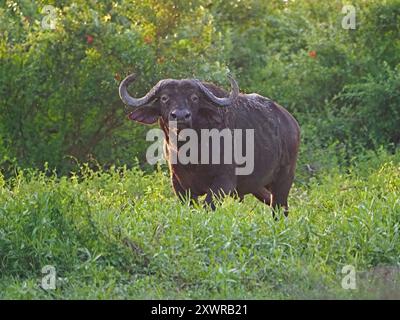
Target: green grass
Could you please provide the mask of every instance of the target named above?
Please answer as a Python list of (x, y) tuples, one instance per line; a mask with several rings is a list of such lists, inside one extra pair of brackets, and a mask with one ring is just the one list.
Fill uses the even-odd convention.
[[(0, 174), (0, 299), (89, 298), (93, 299), (144, 298), (251, 298), (259, 299), (310, 298), (400, 298), (399, 273), (394, 271), (400, 267), (400, 154), (365, 158), (346, 170), (330, 169), (310, 178), (297, 180), (290, 196), (291, 211), (288, 219), (273, 220), (270, 209), (251, 197), (247, 197), (242, 204), (228, 197), (214, 213), (180, 204), (173, 195), (167, 173), (161, 170), (147, 175), (139, 170), (113, 170), (97, 174), (84, 167), (79, 176), (57, 178), (53, 175), (31, 171), (21, 171), (15, 178), (5, 181)], [(44, 265), (54, 265), (57, 271), (57, 289), (47, 291), (40, 288), (42, 275), (41, 270)], [(354, 265), (357, 271), (357, 290), (344, 290), (341, 286), (344, 265)]]

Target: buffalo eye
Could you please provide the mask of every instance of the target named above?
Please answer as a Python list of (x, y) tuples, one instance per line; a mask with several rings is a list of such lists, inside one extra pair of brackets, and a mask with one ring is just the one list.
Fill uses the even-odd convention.
[(167, 94), (166, 96), (165, 94), (161, 96), (161, 101), (164, 103), (168, 102), (169, 98)]
[(192, 102), (197, 103), (199, 101), (199, 97), (195, 94), (192, 94), (191, 97)]

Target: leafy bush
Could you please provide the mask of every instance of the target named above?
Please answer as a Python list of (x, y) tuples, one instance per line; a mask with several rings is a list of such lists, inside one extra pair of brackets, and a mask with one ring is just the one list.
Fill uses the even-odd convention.
[(341, 111), (348, 119), (348, 129), (349, 139), (354, 139), (354, 137), (362, 137), (366, 144), (371, 148), (375, 147), (380, 144), (390, 142), (393, 144), (400, 144), (400, 131), (398, 130), (400, 121), (400, 63), (397, 68), (393, 70), (386, 65), (385, 69), (379, 74), (375, 76), (370, 76), (362, 82), (344, 87), (344, 91), (338, 96), (338, 104), (343, 106)]
[(41, 27), (42, 15), (37, 14), (46, 3), (40, 0), (34, 5), (28, 1), (20, 3), (9, 1), (7, 8), (0, 11), (2, 17), (0, 45), (1, 68), (0, 87), (2, 98), (0, 106), (0, 134), (4, 151), (8, 157), (16, 159), (19, 165), (40, 167), (45, 162), (66, 172), (71, 169), (71, 157), (83, 162), (94, 158), (103, 164), (118, 163), (134, 164), (134, 157), (142, 155), (144, 148), (144, 127), (129, 125), (124, 114), (124, 107), (118, 96), (118, 82), (129, 72), (135, 72), (141, 76), (135, 87), (135, 94), (142, 95), (162, 77), (196, 76), (224, 80), (223, 65), (218, 63), (218, 52), (211, 46), (213, 27), (211, 18), (199, 8), (187, 13), (188, 6), (176, 7), (169, 3), (158, 4), (154, 1), (136, 3), (132, 9), (130, 2), (115, 3), (111, 1), (103, 1), (101, 5), (80, 1), (57, 7), (56, 30), (46, 30)]
[(94, 166), (127, 165), (144, 164), (146, 127), (127, 122), (124, 107), (118, 97), (118, 83), (126, 74), (134, 71), (141, 76), (131, 93), (142, 96), (161, 78), (195, 77), (225, 84), (226, 65), (234, 72), (243, 91), (260, 93), (274, 99), (294, 114), (303, 128), (304, 153), (301, 157), (305, 163), (315, 161), (309, 150), (336, 149), (347, 161), (366, 148), (373, 149), (383, 145), (391, 149), (399, 142), (398, 76), (400, 44), (399, 27), (400, 5), (398, 1), (355, 1), (357, 25), (355, 30), (345, 30), (341, 27), (343, 2), (273, 1), (247, 0), (243, 1), (129, 1), (92, 3), (84, 1), (62, 4), (55, 0), (56, 30), (44, 30), (40, 24), (46, 14), (40, 12), (48, 1), (8, 1), (0, 11), (0, 93), (0, 158), (2, 170), (10, 172), (13, 166), (40, 167), (46, 162), (64, 173), (69, 172), (77, 162), (91, 162)]
[(235, 16), (229, 9), (221, 19), (221, 27), (226, 33), (226, 45), (228, 64), (233, 65), (238, 72), (241, 85), (246, 91), (258, 92), (270, 97), (286, 107), (297, 117), (301, 125), (303, 133), (304, 152), (300, 158), (307, 157), (306, 161), (313, 161), (316, 157), (308, 155), (317, 150), (329, 148), (338, 150), (345, 160), (353, 158), (365, 148), (375, 149), (383, 145), (392, 150), (391, 145), (399, 143), (399, 131), (398, 74), (400, 35), (399, 31), (400, 5), (399, 1), (388, 1), (384, 3), (377, 1), (355, 1), (357, 26), (355, 30), (344, 30), (341, 25), (343, 2), (337, 1), (329, 3), (297, 1), (279, 5), (273, 2), (263, 5), (256, 1), (245, 1), (234, 12), (243, 11), (252, 19), (238, 18), (242, 22), (239, 27)]

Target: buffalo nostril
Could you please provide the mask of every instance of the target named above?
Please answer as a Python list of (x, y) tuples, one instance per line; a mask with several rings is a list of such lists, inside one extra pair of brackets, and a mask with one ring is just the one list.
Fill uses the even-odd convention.
[(192, 114), (189, 113), (185, 114), (185, 119), (190, 119), (191, 115)]
[(175, 112), (171, 112), (170, 116), (171, 116), (172, 119), (176, 119), (177, 117), (176, 113)]

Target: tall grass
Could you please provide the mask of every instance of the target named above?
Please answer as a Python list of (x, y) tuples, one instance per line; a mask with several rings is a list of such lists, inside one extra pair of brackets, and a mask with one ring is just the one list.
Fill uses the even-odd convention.
[[(80, 173), (69, 177), (59, 177), (48, 172), (19, 171), (15, 177), (6, 181), (0, 174), (0, 298), (277, 298), (348, 298), (355, 297), (378, 298), (399, 297), (399, 273), (386, 271), (400, 268), (400, 155), (382, 154), (357, 161), (345, 172), (333, 169), (307, 179), (307, 183), (297, 182), (291, 192), (290, 201), (291, 212), (288, 219), (272, 220), (270, 209), (251, 197), (247, 197), (242, 204), (228, 197), (214, 212), (181, 204), (172, 193), (167, 172), (160, 170), (147, 175), (138, 169), (112, 169), (105, 172), (94, 172), (83, 166)], [(47, 265), (55, 266), (57, 273), (57, 288), (53, 290), (41, 290), (42, 268)], [(357, 290), (344, 290), (341, 285), (344, 275), (340, 272), (345, 265), (353, 265), (357, 271)]]

